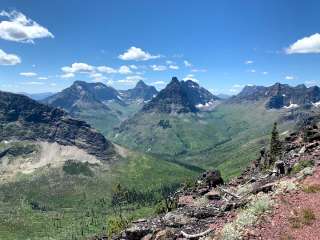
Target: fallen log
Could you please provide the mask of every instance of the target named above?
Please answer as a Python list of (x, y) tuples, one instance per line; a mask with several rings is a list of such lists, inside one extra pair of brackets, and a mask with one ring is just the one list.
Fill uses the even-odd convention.
[(202, 237), (208, 234), (214, 230), (212, 229), (208, 228), (210, 229), (207, 229), (206, 231), (196, 234), (188, 234), (183, 231), (181, 231), (181, 233), (183, 236), (184, 237), (188, 239), (190, 239)]
[(240, 199), (240, 196), (237, 195), (221, 187), (217, 186), (219, 190), (225, 193), (234, 197), (238, 199)]

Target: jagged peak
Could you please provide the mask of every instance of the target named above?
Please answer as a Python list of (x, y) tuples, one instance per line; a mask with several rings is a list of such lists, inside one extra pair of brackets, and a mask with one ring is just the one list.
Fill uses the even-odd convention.
[(180, 83), (177, 77), (173, 76), (175, 77), (172, 77), (171, 82), (168, 84)]
[(143, 81), (143, 80), (139, 80), (136, 85), (135, 88), (144, 88), (149, 86)]

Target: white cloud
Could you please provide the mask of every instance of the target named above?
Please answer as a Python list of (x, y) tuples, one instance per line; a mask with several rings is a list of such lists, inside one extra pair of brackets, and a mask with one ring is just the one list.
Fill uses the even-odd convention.
[(151, 83), (153, 85), (164, 85), (167, 83), (163, 81), (156, 81)]
[(207, 69), (192, 69), (191, 72), (207, 72)]
[(49, 85), (55, 87), (53, 86), (57, 86), (57, 83), (50, 83)]
[(39, 80), (47, 80), (49, 78), (47, 77), (38, 77)]
[(133, 85), (137, 83), (140, 80), (144, 80), (144, 78), (140, 76), (136, 75), (132, 75), (134, 76), (128, 76), (124, 79), (118, 80), (117, 82), (121, 84), (129, 85)]
[(48, 38), (46, 37), (54, 38), (54, 35), (46, 28), (40, 25), (36, 22), (28, 18), (23, 14), (19, 12), (15, 11), (8, 12), (4, 11), (0, 11), (0, 17), (4, 17), (8, 19), (0, 22), (0, 38), (11, 41), (29, 43), (33, 43), (34, 39), (43, 38)]
[(308, 80), (310, 81), (305, 81), (305, 83), (308, 87), (317, 85), (318, 83), (318, 81), (316, 80)]
[(184, 61), (184, 65), (187, 67), (192, 67), (192, 65), (189, 61), (185, 60)]
[(167, 59), (166, 64), (169, 65), (175, 64), (173, 61), (169, 60), (168, 61)]
[(179, 66), (175, 65), (169, 65), (169, 68), (173, 70), (178, 70), (179, 68)]
[(285, 50), (286, 53), (289, 54), (295, 54), (300, 53), (298, 54), (315, 53), (320, 53), (320, 36), (319, 32), (308, 37), (304, 37), (304, 38), (298, 40), (286, 49)]
[(294, 80), (296, 78), (293, 76), (287, 75), (289, 76), (285, 76), (285, 79), (288, 80)]
[(129, 67), (132, 69), (136, 70), (137, 69), (139, 68), (135, 65), (130, 65)]
[(45, 83), (44, 82), (36, 81), (32, 81), (30, 82), (26, 82), (23, 84), (30, 85), (44, 85)]
[(1, 49), (0, 50), (0, 65), (16, 65), (20, 63), (21, 63), (21, 61), (20, 57), (14, 54), (9, 54), (5, 52)]
[(251, 73), (256, 73), (256, 70), (255, 69), (254, 69), (247, 70)]
[(195, 77), (193, 74), (189, 74), (184, 78), (182, 79), (185, 81), (190, 80), (198, 83), (199, 82)]
[(94, 71), (94, 67), (85, 63), (74, 63), (70, 66), (66, 66), (61, 68), (64, 73), (86, 73)]
[(117, 57), (122, 60), (128, 60), (141, 61), (145, 61), (147, 60), (160, 58), (160, 55), (152, 55), (149, 53), (144, 51), (140, 48), (139, 48), (132, 46), (127, 51), (122, 54), (121, 54)]
[(37, 73), (31, 72), (21, 72), (20, 75), (26, 77), (32, 77), (37, 76)]
[(151, 67), (153, 71), (163, 71), (167, 70), (167, 67), (163, 65), (152, 65), (149, 67)]
[(72, 78), (76, 75), (73, 73), (66, 73), (64, 74), (63, 74), (59, 77), (64, 78)]
[(98, 66), (97, 69), (99, 72), (110, 74), (118, 72), (117, 71), (117, 70), (111, 67), (105, 66)]
[(110, 79), (111, 80), (108, 80), (106, 84), (109, 85), (113, 85), (114, 81)]
[(132, 72), (128, 66), (124, 65), (120, 67), (118, 71), (118, 73), (123, 74), (128, 74), (132, 73)]
[(263, 75), (267, 75), (268, 73), (269, 72), (266, 71), (262, 72)]
[(233, 88), (229, 89), (229, 92), (234, 93), (238, 93), (239, 91), (239, 89), (236, 89)]
[(234, 88), (243, 88), (244, 86), (245, 85), (235, 84), (231, 87)]
[(251, 60), (247, 60), (246, 62), (245, 60), (245, 64), (253, 64), (255, 62)]
[(102, 75), (104, 74), (98, 73), (94, 73), (96, 72), (92, 73), (88, 76), (91, 78), (96, 82), (103, 82), (101, 81), (106, 80), (106, 77)]

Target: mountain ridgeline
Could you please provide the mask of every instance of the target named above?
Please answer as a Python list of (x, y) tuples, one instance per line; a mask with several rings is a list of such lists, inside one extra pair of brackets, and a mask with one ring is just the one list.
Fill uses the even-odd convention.
[(269, 87), (259, 86), (247, 86), (236, 96), (230, 99), (231, 102), (244, 101), (251, 101), (266, 100), (265, 108), (269, 109), (292, 108), (296, 108), (300, 106), (309, 106), (316, 105), (320, 100), (320, 88), (317, 86), (309, 87), (309, 88), (302, 84), (294, 87), (289, 86), (288, 84), (283, 84), (277, 83)]
[(0, 141), (21, 140), (41, 141), (54, 142), (63, 145), (75, 146), (103, 160), (109, 160), (114, 154), (114, 150), (112, 144), (102, 135), (96, 131), (83, 121), (73, 119), (66, 114), (63, 110), (48, 106), (37, 102), (23, 95), (16, 94), (0, 91)]
[(146, 101), (150, 100), (157, 95), (157, 90), (152, 86), (146, 85), (143, 81), (139, 81), (133, 89), (123, 90), (117, 90), (113, 88), (102, 83), (88, 83), (84, 81), (75, 81), (71, 86), (56, 94), (47, 98), (42, 102), (44, 102), (55, 107), (59, 107), (64, 109), (71, 113), (74, 112), (80, 111), (84, 109), (104, 109), (108, 110), (108, 102), (115, 102), (123, 106), (132, 101), (139, 100)]
[(199, 86), (196, 82), (190, 80), (184, 81), (180, 81), (174, 76), (171, 81), (164, 89), (159, 92), (159, 94), (142, 108), (142, 111), (147, 112), (154, 111), (166, 113), (180, 113), (195, 112), (199, 111), (198, 107), (207, 105), (212, 103), (220, 99), (212, 94), (204, 88)]
[(119, 90), (120, 95), (122, 99), (123, 99), (127, 102), (138, 101), (149, 101), (153, 98), (158, 94), (158, 92), (155, 87), (151, 86), (149, 86), (146, 84), (141, 80), (140, 80), (133, 89), (123, 90)]
[(78, 111), (82, 109), (98, 109), (100, 108), (105, 109), (109, 108), (103, 103), (111, 100), (112, 101), (116, 101), (123, 104), (122, 100), (119, 97), (118, 91), (101, 83), (89, 83), (82, 81), (75, 81), (71, 86), (56, 94), (47, 98), (42, 102), (44, 102), (52, 106), (62, 108), (71, 113)]

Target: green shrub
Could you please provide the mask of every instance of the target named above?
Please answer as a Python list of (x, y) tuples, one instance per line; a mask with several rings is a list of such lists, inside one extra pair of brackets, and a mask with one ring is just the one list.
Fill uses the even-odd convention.
[(107, 218), (107, 234), (110, 238), (111, 237), (116, 234), (118, 234), (124, 229), (127, 227), (127, 222), (121, 218), (119, 217), (112, 216), (112, 217)]
[(222, 231), (221, 239), (224, 240), (240, 240), (241, 238), (241, 233), (237, 228), (237, 226), (233, 223), (229, 223), (225, 225)]
[(167, 208), (164, 200), (159, 202), (155, 205), (155, 210), (154, 210), (156, 214), (162, 214), (167, 212)]
[(64, 165), (63, 167), (63, 171), (68, 174), (71, 175), (79, 175), (81, 174), (85, 176), (90, 176), (91, 178), (94, 174), (92, 170), (90, 169), (90, 165), (88, 162), (82, 163), (84, 162), (78, 162), (74, 160), (67, 160)]
[(292, 168), (292, 173), (294, 174), (298, 173), (302, 170), (307, 167), (313, 167), (314, 165), (314, 161), (312, 160), (303, 160), (294, 165), (293, 170)]
[(250, 204), (238, 214), (236, 220), (231, 223), (225, 225), (222, 231), (221, 235), (221, 239), (224, 240), (237, 240), (241, 239), (241, 233), (245, 227), (253, 225), (258, 219), (260, 215), (271, 208), (273, 202), (272, 201), (269, 197), (268, 195), (264, 194), (260, 195), (253, 199), (251, 204)]

